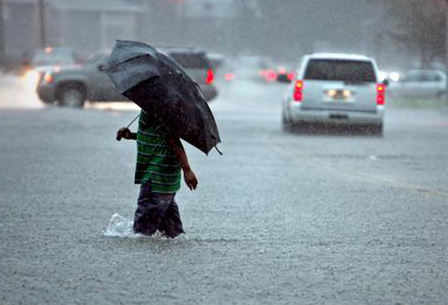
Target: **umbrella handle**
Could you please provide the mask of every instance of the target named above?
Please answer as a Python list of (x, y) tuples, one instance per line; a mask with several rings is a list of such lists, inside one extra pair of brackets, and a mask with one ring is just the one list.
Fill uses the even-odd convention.
[(127, 128), (129, 128), (136, 120), (140, 115), (139, 113), (126, 127)]
[(214, 146), (217, 151), (220, 155), (223, 155), (223, 153), (219, 150), (217, 146), (216, 145)]

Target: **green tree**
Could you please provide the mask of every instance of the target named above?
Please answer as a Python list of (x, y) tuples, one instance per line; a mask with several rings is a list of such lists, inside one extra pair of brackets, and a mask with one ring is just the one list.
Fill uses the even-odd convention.
[(394, 24), (387, 32), (392, 38), (396, 42), (412, 54), (420, 58), (421, 63), (423, 67), (427, 66), (436, 59), (441, 59), (445, 58), (446, 50), (446, 13), (448, 4), (448, 0), (383, 0), (387, 12)]

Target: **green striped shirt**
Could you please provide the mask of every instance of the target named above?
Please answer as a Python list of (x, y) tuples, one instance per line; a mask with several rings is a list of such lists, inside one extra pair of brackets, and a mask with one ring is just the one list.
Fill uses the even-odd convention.
[(151, 180), (152, 191), (156, 193), (175, 193), (180, 189), (181, 179), (181, 169), (177, 158), (168, 143), (168, 135), (160, 125), (155, 124), (154, 120), (147, 113), (142, 110), (140, 114), (137, 136), (137, 160), (135, 176), (135, 184), (143, 184)]

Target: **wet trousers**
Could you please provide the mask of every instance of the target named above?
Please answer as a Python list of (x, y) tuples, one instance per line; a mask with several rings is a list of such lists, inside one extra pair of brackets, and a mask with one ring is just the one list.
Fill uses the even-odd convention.
[(135, 212), (133, 229), (135, 233), (140, 233), (146, 235), (153, 235), (158, 230), (165, 236), (173, 238), (182, 233), (184, 233), (178, 207), (174, 200), (175, 194), (153, 193), (151, 186), (151, 181), (149, 181), (141, 185), (138, 201), (138, 206)]

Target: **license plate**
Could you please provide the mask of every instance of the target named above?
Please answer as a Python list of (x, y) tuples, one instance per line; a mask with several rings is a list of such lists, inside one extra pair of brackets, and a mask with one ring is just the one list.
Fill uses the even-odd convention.
[(331, 98), (333, 100), (342, 100), (344, 101), (350, 99), (350, 98), (352, 95), (352, 91), (348, 90), (337, 90), (333, 89), (331, 90), (327, 90), (326, 92), (327, 96)]

